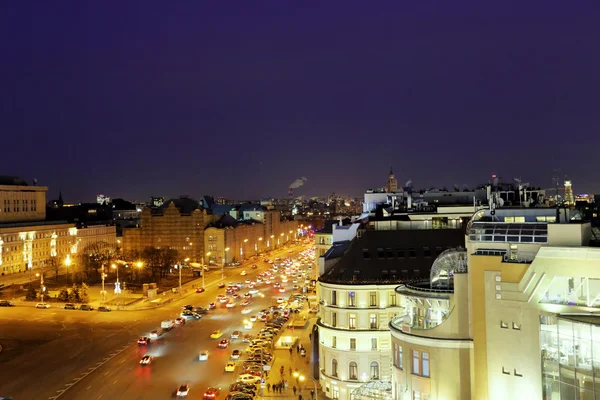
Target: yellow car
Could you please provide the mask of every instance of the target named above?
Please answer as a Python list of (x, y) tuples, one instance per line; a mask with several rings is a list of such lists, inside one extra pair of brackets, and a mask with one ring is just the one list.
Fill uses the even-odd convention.
[(220, 338), (223, 334), (220, 330), (216, 330), (210, 335), (211, 339), (216, 339)]
[(234, 372), (236, 366), (234, 362), (231, 361), (227, 363), (225, 367), (225, 372)]

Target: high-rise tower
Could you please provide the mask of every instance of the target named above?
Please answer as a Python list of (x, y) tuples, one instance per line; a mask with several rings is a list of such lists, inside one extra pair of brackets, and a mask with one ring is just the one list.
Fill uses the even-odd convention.
[(565, 196), (564, 200), (567, 205), (575, 205), (574, 198), (572, 187), (572, 184), (570, 180), (565, 180), (564, 183), (565, 192)]
[(394, 192), (398, 190), (398, 184), (393, 172), (392, 167), (390, 167), (390, 172), (388, 178), (386, 182), (385, 189), (386, 192)]

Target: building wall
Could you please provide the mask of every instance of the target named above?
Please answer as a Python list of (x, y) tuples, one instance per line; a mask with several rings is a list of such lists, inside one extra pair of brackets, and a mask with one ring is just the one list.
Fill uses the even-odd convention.
[(99, 243), (105, 243), (112, 246), (117, 247), (116, 226), (114, 225), (90, 225), (86, 227), (77, 228), (77, 251), (81, 251), (92, 244)]
[(22, 273), (30, 269), (37, 269), (51, 257), (56, 257), (62, 263), (67, 255), (76, 252), (76, 238), (77, 230), (73, 224), (42, 224), (36, 225), (5, 227), (0, 226), (0, 271), (3, 276), (14, 273)]
[[(344, 285), (319, 282), (317, 290), (320, 304), (318, 328), (319, 332), (319, 364), (321, 384), (328, 398), (334, 398), (335, 390), (341, 399), (350, 399), (351, 391), (371, 379), (371, 363), (376, 362), (379, 367), (379, 380), (391, 380), (391, 349), (388, 322), (404, 310), (399, 303), (399, 298), (394, 290), (396, 285)], [(350, 379), (349, 366), (351, 362), (357, 363), (357, 379)], [(332, 359), (337, 360), (338, 370), (337, 377), (332, 372)], [(351, 306), (348, 301), (348, 296), (352, 292), (356, 306)], [(375, 293), (375, 302), (371, 305), (370, 293)], [(351, 349), (351, 339), (355, 339), (355, 348)], [(355, 317), (355, 326), (351, 325), (351, 316)], [(336, 296), (335, 303), (332, 296), (335, 290)], [(375, 318), (371, 327), (371, 317)], [(334, 312), (336, 316), (334, 324)]]
[(325, 254), (331, 247), (333, 243), (333, 233), (325, 233), (315, 232), (314, 236), (315, 250), (315, 259), (317, 259)]
[(189, 258), (191, 262), (200, 262), (205, 253), (204, 246), (204, 229), (211, 221), (211, 216), (207, 215), (206, 211), (194, 210), (191, 215), (181, 214), (172, 202), (162, 215), (153, 215), (148, 207), (144, 209), (141, 216), (140, 228), (127, 228), (123, 230), (123, 251), (129, 251), (133, 250), (140, 251), (147, 247), (163, 248), (168, 247), (177, 250), (182, 258)]
[(31, 221), (43, 221), (46, 217), (46, 193), (49, 187), (41, 186), (24, 186), (0, 185), (0, 223), (20, 222)]

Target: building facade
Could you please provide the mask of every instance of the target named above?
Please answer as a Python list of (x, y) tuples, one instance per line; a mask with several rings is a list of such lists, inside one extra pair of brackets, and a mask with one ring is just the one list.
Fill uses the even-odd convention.
[(49, 187), (43, 186), (30, 186), (23, 180), (17, 177), (0, 176), (0, 224), (5, 223), (35, 221), (43, 221), (46, 217), (46, 193)]
[(191, 262), (200, 262), (205, 253), (204, 244), (204, 230), (213, 218), (202, 209), (196, 201), (188, 198), (170, 199), (155, 211), (145, 207), (141, 213), (140, 226), (136, 228), (123, 228), (123, 251), (127, 252), (136, 251), (143, 251), (146, 247), (163, 248), (171, 248), (177, 250), (182, 258), (189, 258)]

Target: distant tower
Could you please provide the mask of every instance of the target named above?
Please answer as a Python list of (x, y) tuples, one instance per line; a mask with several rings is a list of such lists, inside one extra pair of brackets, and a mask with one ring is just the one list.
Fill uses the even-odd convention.
[(570, 205), (575, 205), (573, 192), (572, 188), (572, 184), (570, 180), (566, 180), (564, 181), (565, 195), (565, 204)]
[(390, 171), (385, 187), (385, 191), (388, 192), (396, 192), (398, 189), (398, 184), (393, 172), (392, 167), (390, 167)]

